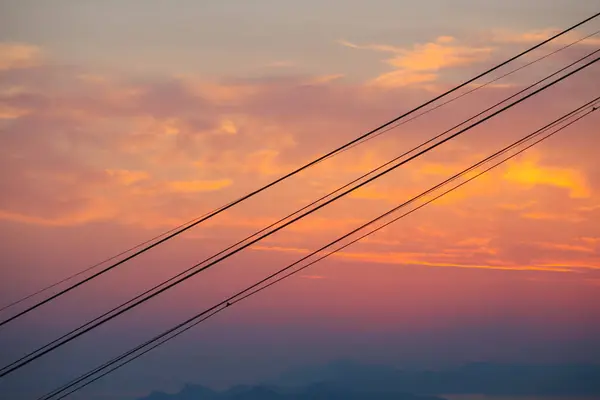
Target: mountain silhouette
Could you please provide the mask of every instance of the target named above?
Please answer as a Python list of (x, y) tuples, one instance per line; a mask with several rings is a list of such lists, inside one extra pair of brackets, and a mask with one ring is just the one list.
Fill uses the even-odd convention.
[(600, 396), (600, 365), (523, 365), (476, 363), (466, 365), (459, 368), (439, 371), (403, 371), (391, 366), (362, 364), (349, 361), (338, 361), (323, 365), (295, 369), (282, 374), (273, 384), (249, 385), (238, 385), (220, 393), (199, 385), (187, 385), (177, 394), (154, 392), (140, 400), (339, 400), (443, 400), (443, 395), (461, 394), (462, 395), (473, 394), (495, 396)]
[(322, 366), (299, 368), (284, 373), (276, 382), (283, 386), (303, 386), (325, 380), (343, 387), (351, 387), (357, 390), (371, 390), (400, 391), (423, 394), (466, 394), (540, 396), (600, 396), (600, 365), (517, 365), (507, 364), (473, 363), (455, 369), (438, 371), (404, 371), (390, 366), (361, 364), (348, 361), (337, 361)]
[(430, 396), (421, 396), (404, 393), (394, 392), (364, 391), (355, 391), (324, 382), (297, 389), (283, 388), (262, 385), (252, 386), (238, 386), (223, 392), (215, 392), (205, 387), (196, 385), (188, 385), (180, 392), (176, 394), (168, 394), (160, 392), (154, 392), (140, 400), (343, 400), (446, 400), (440, 397)]
[(148, 396), (143, 398), (143, 400), (196, 400), (200, 399), (207, 400), (212, 400), (221, 399), (218, 393), (206, 387), (199, 385), (192, 385), (188, 384), (178, 393), (173, 395), (161, 392), (153, 392)]

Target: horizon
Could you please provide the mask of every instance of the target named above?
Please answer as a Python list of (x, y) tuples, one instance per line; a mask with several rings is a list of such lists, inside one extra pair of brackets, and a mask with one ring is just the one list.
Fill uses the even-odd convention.
[[(278, 178), (439, 95), (595, 13), (598, 2), (557, 0), (551, 4), (534, 1), (429, 0), (417, 2), (379, 0), (221, 1), (113, 0), (6, 0), (0, 6), (0, 308), (242, 196)], [(600, 361), (600, 224), (600, 210), (599, 117), (590, 107), (585, 118), (453, 192), (293, 276), (237, 304), (69, 398), (92, 400), (134, 400), (146, 392), (172, 390), (198, 379), (219, 390), (238, 384), (253, 384), (302, 365), (315, 366), (341, 359), (420, 370), (448, 369), (475, 362), (521, 365), (583, 364)], [(295, 261), (600, 95), (600, 70), (597, 63), (257, 243), (0, 380), (0, 397), (21, 400), (36, 398), (145, 341)], [(460, 98), (297, 174), (68, 293), (0, 327), (0, 367), (6, 365), (393, 158), (600, 48), (599, 17), (452, 94)], [(67, 285), (63, 285), (0, 312), (0, 322)]]

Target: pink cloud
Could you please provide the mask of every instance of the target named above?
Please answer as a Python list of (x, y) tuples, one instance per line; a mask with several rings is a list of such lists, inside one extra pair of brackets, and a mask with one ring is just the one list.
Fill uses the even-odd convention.
[(418, 44), (409, 49), (399, 48), (394, 46), (377, 44), (361, 46), (345, 41), (339, 42), (344, 46), (355, 49), (365, 49), (392, 54), (392, 58), (385, 60), (386, 63), (394, 67), (394, 71), (385, 73), (373, 79), (372, 84), (380, 87), (394, 88), (412, 85), (419, 85), (424, 88), (428, 88), (427, 84), (435, 82), (439, 79), (439, 71), (448, 68), (476, 64), (490, 57), (492, 49), (488, 47), (481, 47), (465, 45), (460, 45), (454, 37), (446, 36), (440, 36), (434, 41), (423, 44)]
[[(100, 221), (142, 228), (169, 228), (204, 213), (264, 184), (431, 96), (430, 88), (406, 87), (384, 88), (341, 80), (338, 76), (208, 80), (189, 76), (140, 80), (76, 68), (44, 64), (1, 70), (0, 109), (8, 118), (0, 119), (2, 138), (0, 184), (4, 196), (0, 202), (0, 219), (46, 225), (82, 225)], [(533, 160), (524, 156), (391, 227), (352, 250), (346, 258), (372, 262), (440, 266), (459, 266), (546, 270), (544, 252), (551, 250), (558, 270), (595, 263), (591, 253), (572, 241), (576, 231), (590, 238), (600, 235), (592, 221), (599, 199), (600, 171), (592, 159), (578, 155), (597, 146), (591, 122), (572, 129), (568, 147), (551, 141), (538, 149)], [(264, 252), (307, 251), (342, 234), (458, 171), (548, 120), (547, 114), (569, 111), (595, 89), (582, 79), (556, 88), (553, 96), (542, 97), (400, 169), (272, 238), (273, 242), (261, 248)], [(325, 162), (282, 185), (268, 196), (260, 197), (206, 224), (213, 236), (236, 237), (261, 228), (389, 159), (495, 100), (520, 88), (502, 85), (477, 92), (430, 115)], [(479, 62), (489, 52), (445, 36), (432, 43), (406, 50), (377, 46), (372, 49), (395, 54), (397, 67), (421, 73)], [(533, 234), (542, 246), (522, 246)], [(557, 95), (565, 101), (560, 105), (553, 100)], [(438, 258), (418, 257), (429, 252)], [(554, 236), (547, 233), (554, 229), (561, 233)], [(452, 51), (453, 57), (438, 56)]]
[(42, 53), (39, 47), (27, 44), (11, 43), (0, 43), (0, 70), (7, 70), (33, 67), (39, 65), (42, 61)]

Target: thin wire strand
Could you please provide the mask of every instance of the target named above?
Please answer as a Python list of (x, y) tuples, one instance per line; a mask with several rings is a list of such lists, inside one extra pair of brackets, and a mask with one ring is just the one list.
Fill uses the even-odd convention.
[[(345, 152), (378, 137), (387, 132), (419, 118), (477, 91), (526, 68), (599, 34), (599, 30), (557, 49), (496, 78), (478, 86), (455, 97), (402, 122), (386, 129), (364, 140), (344, 149), (337, 153), (328, 157), (322, 161), (328, 159)], [(19, 304), (27, 300), (75, 278), (123, 255), (154, 241), (187, 225), (191, 224), (197, 220), (206, 216), (211, 213), (209, 212), (186, 222), (132, 247), (61, 280), (38, 290), (1, 308), (0, 312)]]
[[(3, 368), (7, 368), (20, 362), (44, 350), (100, 320), (116, 312), (120, 309), (151, 293), (167, 284), (192, 271), (200, 266), (233, 249), (256, 236), (281, 223), (299, 213), (317, 204), (327, 198), (335, 194), (386, 167), (432, 142), (446, 135), (450, 132), (481, 116), (508, 101), (568, 69), (580, 62), (580, 59), (560, 69), (552, 74), (517, 92), (505, 99), (471, 117), (408, 151), (369, 172), (316, 200), (291, 214), (288, 215), (217, 253), (170, 278), (156, 285), (126, 302), (119, 305), (52, 341), (8, 365)], [(589, 57), (600, 51), (599, 49), (587, 55)]]
[[(540, 88), (476, 122), (469, 126), (459, 131), (403, 161), (397, 164), (392, 166), (358, 185), (344, 192), (311, 210), (289, 221), (272, 231), (246, 244), (233, 252), (214, 261), (202, 268), (181, 279), (172, 283), (149, 296), (132, 304), (113, 315), (88, 327), (69, 338), (35, 355), (30, 358), (10, 367), (5, 367), (0, 374), (0, 378), (19, 369), (33, 361), (82, 335), (100, 325), (124, 313), (140, 304), (161, 293), (186, 280), (228, 257), (246, 248), (264, 238), (282, 229), (307, 215), (312, 213), (332, 202), (354, 191), (372, 181), (388, 173), (445, 143), (457, 137), (467, 131), (485, 122), (490, 119), (551, 87), (586, 68), (600, 60), (600, 58), (596, 58)], [(587, 58), (587, 55), (581, 59)]]
[[(68, 384), (69, 387), (81, 381), (112, 364), (117, 362), (122, 359), (170, 333), (184, 326), (212, 310), (216, 310), (220, 307), (237, 302), (236, 298), (268, 281), (323, 250), (351, 236), (355, 233), (376, 222), (391, 213), (395, 212), (420, 198), (425, 196), (444, 186), (452, 181), (515, 147), (540, 134), (563, 121), (576, 116), (588, 107), (594, 107), (594, 103), (598, 103), (599, 97), (568, 113), (560, 118), (541, 128), (537, 131), (508, 146), (485, 159), (426, 191), (375, 219), (341, 237), (336, 240), (293, 263), (238, 293), (178, 325), (166, 332), (149, 340), (141, 345), (89, 372), (75, 381)], [(63, 386), (50, 394), (54, 395), (58, 391), (64, 391), (67, 386)], [(207, 318), (203, 318), (192, 326), (194, 326)], [(317, 260), (308, 265), (313, 265)], [(267, 288), (263, 287), (260, 290)]]
[(420, 113), (415, 116), (402, 121), (375, 134), (366, 138), (360, 142), (356, 143), (351, 146), (339, 152), (342, 153), (376, 138), (393, 129), (402, 126), (440, 108), (453, 102), (474, 92), (490, 85), (498, 81), (524, 69), (541, 61), (582, 42), (600, 33), (600, 29), (588, 35), (561, 47), (547, 54), (529, 62), (498, 77), (465, 92), (447, 101), (441, 103), (432, 108)]
[(474, 82), (484, 76), (535, 50), (540, 47), (592, 20), (600, 16), (600, 11), (578, 23), (560, 32), (524, 51), (493, 67), (478, 75), (407, 112), (333, 150), (328, 153), (260, 188), (214, 211), (194, 222), (176, 231), (144, 248), (76, 283), (8, 318), (0, 323), (0, 327), (75, 289), (80, 286), (130, 260), (140, 255), (203, 222), (245, 200), (312, 166), (313, 166), (334, 154), (360, 141), (397, 122), (409, 115), (424, 108), (442, 98)]
[[(168, 341), (178, 336), (229, 307), (254, 295), (336, 253), (396, 222), (400, 219), (405, 217), (468, 183), (545, 140), (591, 114), (597, 109), (593, 104), (590, 110), (572, 121), (558, 128), (552, 132), (494, 165), (415, 208), (374, 229), (363, 235), (298, 269), (291, 272), (284, 276), (237, 299), (229, 299), (219, 304), (220, 308), (215, 309), (203, 318), (192, 325), (152, 346), (143, 352), (111, 369), (110, 370), (67, 393), (57, 399), (62, 399), (129, 363)], [(579, 114), (585, 107), (590, 107), (591, 103), (598, 103), (599, 97), (591, 102), (581, 107), (578, 111), (574, 111), (522, 139), (482, 161), (454, 176), (451, 180), (493, 159), (519, 145), (537, 136), (563, 120)], [(70, 383), (38, 399), (39, 400), (47, 400), (75, 385), (97, 372), (119, 361), (123, 358), (146, 346), (150, 342), (146, 343), (118, 358), (101, 366)], [(369, 223), (370, 224), (381, 218), (379, 217)], [(443, 185), (451, 181), (447, 180)]]
[(30, 294), (0, 308), (0, 313), (23, 302), (64, 283), (69, 281), (90, 271), (97, 268), (102, 265), (128, 253), (136, 249), (154, 241), (172, 232), (193, 222), (198, 219), (210, 214), (208, 212), (202, 216), (182, 224), (166, 232), (164, 232), (156, 236), (108, 258), (67, 277), (63, 278), (63, 279), (38, 290)]

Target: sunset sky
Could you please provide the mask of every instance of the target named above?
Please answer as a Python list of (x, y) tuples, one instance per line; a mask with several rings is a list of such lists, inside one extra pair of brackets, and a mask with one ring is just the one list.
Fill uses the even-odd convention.
[[(218, 0), (0, 0), (0, 306), (8, 303), (237, 198), (261, 186), (439, 94), (599, 10), (597, 1), (366, 0)], [(600, 113), (595, 113), (575, 126), (452, 194), (294, 277), (242, 303), (88, 389), (84, 398), (126, 399), (157, 389), (174, 389), (187, 382), (219, 386), (267, 378), (293, 366), (344, 358), (409, 367), (434, 368), (474, 361), (541, 363), (588, 362), (600, 360)], [(145, 340), (334, 239), (600, 94), (600, 66), (596, 65), (278, 233), (54, 353), (0, 381), (0, 394), (37, 396)], [(291, 178), (2, 329), (0, 361), (5, 364), (303, 206), (599, 47), (600, 33), (537, 64)], [(484, 82), (600, 29), (600, 18), (478, 82)]]

